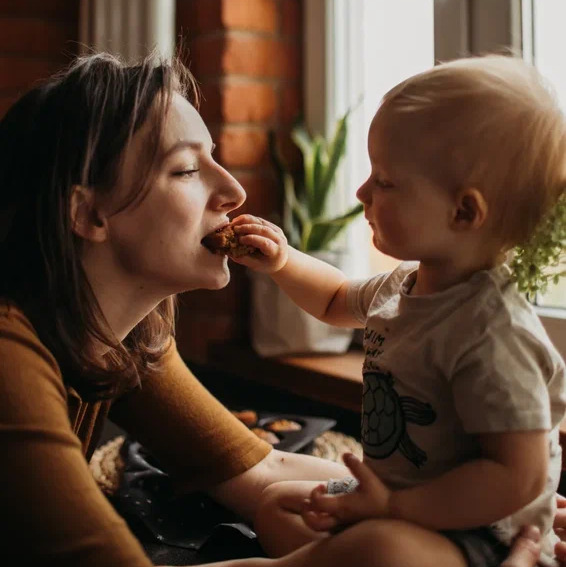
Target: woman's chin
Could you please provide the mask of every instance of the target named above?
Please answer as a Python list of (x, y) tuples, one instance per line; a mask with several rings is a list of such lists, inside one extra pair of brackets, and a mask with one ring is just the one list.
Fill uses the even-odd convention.
[(224, 270), (220, 271), (212, 277), (210, 279), (204, 289), (216, 290), (221, 289), (225, 287), (229, 284), (230, 280), (230, 271), (226, 262)]
[(230, 281), (230, 275), (228, 272), (227, 277), (220, 279), (217, 280), (209, 286), (206, 287), (206, 289), (213, 290), (218, 290), (222, 289), (228, 285)]

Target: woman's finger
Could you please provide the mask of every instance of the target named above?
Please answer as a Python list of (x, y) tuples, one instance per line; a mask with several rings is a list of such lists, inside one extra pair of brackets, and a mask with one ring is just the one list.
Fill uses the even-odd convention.
[(562, 541), (559, 541), (555, 546), (554, 550), (557, 560), (566, 565), (566, 542)]
[(508, 557), (501, 565), (501, 567), (534, 567), (539, 557), (541, 549), (540, 544), (540, 531), (535, 526), (524, 526), (521, 531), (513, 543)]
[(556, 511), (554, 521), (554, 528), (557, 529), (562, 529), (566, 528), (566, 507), (559, 507)]

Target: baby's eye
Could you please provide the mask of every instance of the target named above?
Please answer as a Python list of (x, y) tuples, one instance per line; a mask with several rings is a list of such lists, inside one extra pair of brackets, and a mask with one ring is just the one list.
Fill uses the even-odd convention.
[(381, 178), (376, 177), (375, 176), (374, 181), (377, 186), (381, 188), (391, 188), (395, 186), (390, 181), (379, 179)]

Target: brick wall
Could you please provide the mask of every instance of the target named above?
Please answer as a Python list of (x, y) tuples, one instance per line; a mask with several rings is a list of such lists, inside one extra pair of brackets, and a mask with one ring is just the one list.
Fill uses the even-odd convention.
[[(301, 24), (302, 0), (177, 0), (177, 30), (188, 52), (187, 61), (201, 86), (204, 99), (201, 106), (201, 113), (218, 147), (215, 152), (215, 158), (241, 182), (249, 197), (241, 210), (268, 217), (279, 211), (282, 197), (269, 159), (268, 132), (273, 128), (290, 158), (294, 158), (288, 136), (291, 125), (301, 108), (302, 42)], [(248, 335), (248, 284), (245, 271), (232, 263), (232, 283), (223, 291), (196, 291), (182, 296), (178, 329), (179, 351), (187, 358), (204, 362), (209, 342), (219, 340), (246, 340)]]
[(77, 52), (79, 0), (0, 0), (0, 116), (4, 115), (9, 106), (24, 92), (38, 80), (48, 76), (69, 62), (71, 56)]

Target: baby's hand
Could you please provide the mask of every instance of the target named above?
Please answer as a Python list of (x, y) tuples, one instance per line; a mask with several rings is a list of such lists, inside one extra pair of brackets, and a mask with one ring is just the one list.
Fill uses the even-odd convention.
[(261, 218), (245, 214), (239, 216), (232, 220), (231, 225), (238, 238), (240, 243), (257, 248), (262, 253), (232, 258), (237, 262), (257, 271), (272, 274), (284, 267), (288, 258), (288, 245), (287, 240), (282, 230), (274, 224)]
[(369, 518), (387, 517), (389, 513), (389, 500), (392, 493), (373, 472), (370, 468), (352, 454), (345, 454), (343, 460), (359, 483), (355, 490), (350, 493), (331, 495), (327, 494), (326, 485), (318, 485), (311, 493), (310, 497), (305, 503), (302, 516), (306, 524), (315, 531), (330, 531), (340, 527), (350, 525)]

